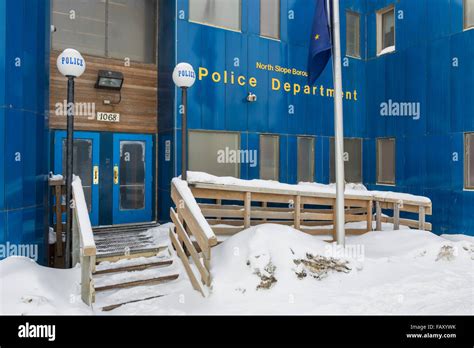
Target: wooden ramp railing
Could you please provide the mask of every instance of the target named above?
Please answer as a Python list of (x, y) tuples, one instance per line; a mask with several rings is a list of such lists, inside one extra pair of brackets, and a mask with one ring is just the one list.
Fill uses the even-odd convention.
[[(411, 228), (422, 230), (432, 231), (432, 224), (426, 221), (426, 215), (432, 215), (432, 203), (427, 201), (418, 201), (408, 198), (402, 198), (404, 199), (387, 197), (383, 192), (378, 192), (373, 194), (376, 208), (376, 230), (379, 231), (382, 229), (382, 223), (392, 223), (394, 226), (394, 230), (399, 230), (402, 224)], [(418, 215), (418, 219), (401, 218), (400, 215), (402, 212), (416, 214)], [(392, 216), (382, 215), (383, 210), (392, 212)]]
[[(186, 269), (194, 288), (204, 294), (204, 286), (209, 286), (211, 281), (210, 269), (211, 251), (212, 246), (217, 245), (217, 236), (231, 236), (253, 226), (269, 223), (286, 225), (312, 235), (327, 235), (330, 239), (335, 240), (335, 193), (293, 185), (294, 189), (266, 188), (193, 182), (187, 183), (175, 178), (172, 183), (171, 195), (177, 210), (171, 209), (171, 217), (175, 227), (170, 230), (170, 237)], [(375, 209), (376, 230), (382, 231), (382, 222), (394, 223), (394, 229), (399, 229), (400, 225), (427, 230), (431, 230), (432, 226), (425, 220), (427, 215), (432, 215), (431, 201), (421, 197), (380, 192), (363, 191), (345, 195), (345, 213), (346, 235), (362, 234), (374, 230), (373, 218)], [(418, 219), (400, 218), (401, 212), (418, 214)], [(197, 277), (189, 258), (190, 256), (199, 274)], [(391, 212), (393, 216), (385, 215)]]
[(96, 256), (97, 252), (92, 229), (87, 206), (80, 178), (75, 177), (72, 186), (72, 192), (74, 201), (72, 235), (72, 257), (73, 265), (81, 263), (81, 297), (84, 303), (91, 306), (95, 301), (95, 292), (93, 280), (93, 274), (95, 270), (96, 262)]
[[(217, 244), (217, 238), (202, 214), (186, 183), (179, 180), (173, 180), (172, 185), (171, 196), (176, 206), (176, 210), (170, 209), (171, 218), (175, 226), (170, 229), (170, 238), (175, 249), (182, 262), (194, 289), (200, 292), (205, 297), (207, 293), (205, 286), (210, 286), (211, 282), (210, 269), (211, 247)], [(190, 263), (189, 254), (194, 263)]]
[(49, 186), (51, 190), (52, 200), (52, 213), (53, 227), (56, 238), (56, 242), (49, 247), (50, 257), (49, 264), (54, 267), (59, 268), (64, 268), (65, 264), (65, 245), (63, 242), (63, 231), (65, 231), (65, 225), (63, 222), (62, 216), (66, 211), (65, 196), (66, 192), (65, 187), (65, 181), (61, 178), (49, 178)]
[[(190, 186), (195, 199), (213, 200), (213, 203), (203, 203), (199, 204), (203, 214), (212, 226), (214, 232), (218, 235), (232, 235), (250, 227), (265, 223), (273, 223), (291, 226), (306, 233), (313, 235), (334, 235), (335, 218), (334, 209), (336, 196), (329, 193), (304, 192), (295, 190), (286, 190), (226, 185), (219, 185), (200, 183), (194, 183)], [(346, 195), (346, 223), (355, 222), (366, 222), (365, 227), (349, 228), (345, 231), (349, 234), (362, 234), (372, 230), (373, 208), (373, 198), (369, 195), (362, 196)]]

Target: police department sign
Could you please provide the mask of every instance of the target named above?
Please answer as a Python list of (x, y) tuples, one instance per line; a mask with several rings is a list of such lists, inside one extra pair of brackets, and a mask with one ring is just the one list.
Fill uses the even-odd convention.
[(67, 77), (72, 77), (76, 78), (81, 76), (84, 72), (86, 67), (85, 61), (81, 54), (75, 49), (68, 48), (63, 51), (57, 58), (57, 68), (61, 74)]

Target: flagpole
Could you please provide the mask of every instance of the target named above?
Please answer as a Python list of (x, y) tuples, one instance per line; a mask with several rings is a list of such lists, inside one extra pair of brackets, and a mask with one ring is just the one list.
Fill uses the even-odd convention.
[(343, 122), (343, 108), (341, 54), (340, 23), (339, 0), (333, 0), (333, 12), (332, 16), (333, 20), (333, 64), (335, 97), (334, 101), (335, 119), (335, 153), (336, 175), (336, 227), (336, 237), (338, 245), (345, 245), (345, 211), (344, 196), (345, 186), (344, 163), (343, 159), (344, 147)]

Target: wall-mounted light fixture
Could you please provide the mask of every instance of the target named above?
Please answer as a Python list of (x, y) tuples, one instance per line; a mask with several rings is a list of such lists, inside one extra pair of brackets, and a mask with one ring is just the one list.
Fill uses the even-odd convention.
[(246, 98), (249, 103), (253, 103), (257, 101), (257, 97), (254, 93), (250, 92), (249, 91), (247, 98)]
[(119, 91), (119, 100), (115, 102), (110, 101), (112, 100), (104, 99), (103, 101), (104, 105), (119, 104), (121, 100), (121, 90), (123, 85), (124, 79), (124, 75), (120, 72), (113, 71), (107, 70), (99, 70), (96, 85), (95, 83), (95, 88), (113, 91)]

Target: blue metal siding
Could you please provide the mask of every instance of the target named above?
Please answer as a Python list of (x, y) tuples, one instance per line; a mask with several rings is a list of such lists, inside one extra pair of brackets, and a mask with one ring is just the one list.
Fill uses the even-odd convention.
[(47, 184), (48, 160), (46, 116), (49, 100), (49, 0), (41, 1), (9, 1), (1, 0), (0, 5), (0, 149), (2, 155), (0, 162), (0, 242), (5, 242), (38, 245), (40, 250), (39, 261), (44, 263), (44, 249), (47, 226), (47, 210), (45, 206), (48, 197)]
[[(469, 233), (474, 221), (472, 198), (474, 194), (463, 190), (463, 132), (474, 130), (474, 103), (472, 82), (474, 78), (474, 30), (463, 32), (462, 0), (399, 0), (342, 0), (341, 8), (359, 13), (361, 21), (361, 59), (343, 56), (343, 91), (357, 91), (357, 101), (344, 100), (344, 136), (363, 138), (363, 175), (365, 184), (374, 189), (404, 191), (428, 196), (433, 200), (434, 212), (432, 220), (436, 232)], [(281, 0), (281, 37), (279, 41), (259, 37), (259, 1), (242, 0), (242, 34), (188, 22), (188, 0), (178, 0), (178, 8), (186, 13), (185, 19), (177, 19), (178, 45), (178, 60), (187, 60), (197, 68), (204, 67), (210, 72), (233, 71), (237, 75), (258, 78), (258, 87), (216, 84), (209, 78), (199, 82), (190, 90), (189, 107), (189, 127), (197, 129), (240, 131), (242, 140), (242, 149), (258, 149), (258, 135), (265, 132), (280, 135), (280, 181), (294, 183), (297, 179), (297, 137), (303, 135), (316, 136), (315, 157), (315, 177), (318, 182), (329, 183), (329, 142), (334, 133), (333, 116), (333, 98), (300, 95), (272, 90), (272, 78), (278, 78), (283, 86), (284, 82), (305, 84), (305, 78), (257, 69), (256, 61), (305, 70), (309, 36), (314, 4), (305, 0)], [(377, 137), (396, 137), (396, 187), (376, 185), (376, 141)], [(376, 53), (376, 12), (391, 5), (395, 7), (396, 52), (378, 57)], [(380, 105), (390, 99), (395, 102), (421, 102), (421, 117), (418, 121), (408, 118), (380, 116)], [(332, 88), (332, 67), (330, 63), (316, 84)], [(242, 165), (241, 177), (250, 179), (259, 177), (257, 169)], [(342, 38), (342, 49), (345, 54), (345, 13), (341, 10)], [(259, 97), (256, 103), (246, 103), (245, 98), (249, 90)], [(452, 67), (453, 58), (459, 59), (459, 68)], [(458, 153), (459, 161), (453, 161), (453, 152)], [(176, 132), (180, 127), (180, 117), (177, 117)], [(454, 214), (452, 206), (457, 206), (459, 211)], [(180, 172), (179, 158), (175, 168)], [(235, 66), (235, 58), (239, 59), (239, 65)]]

